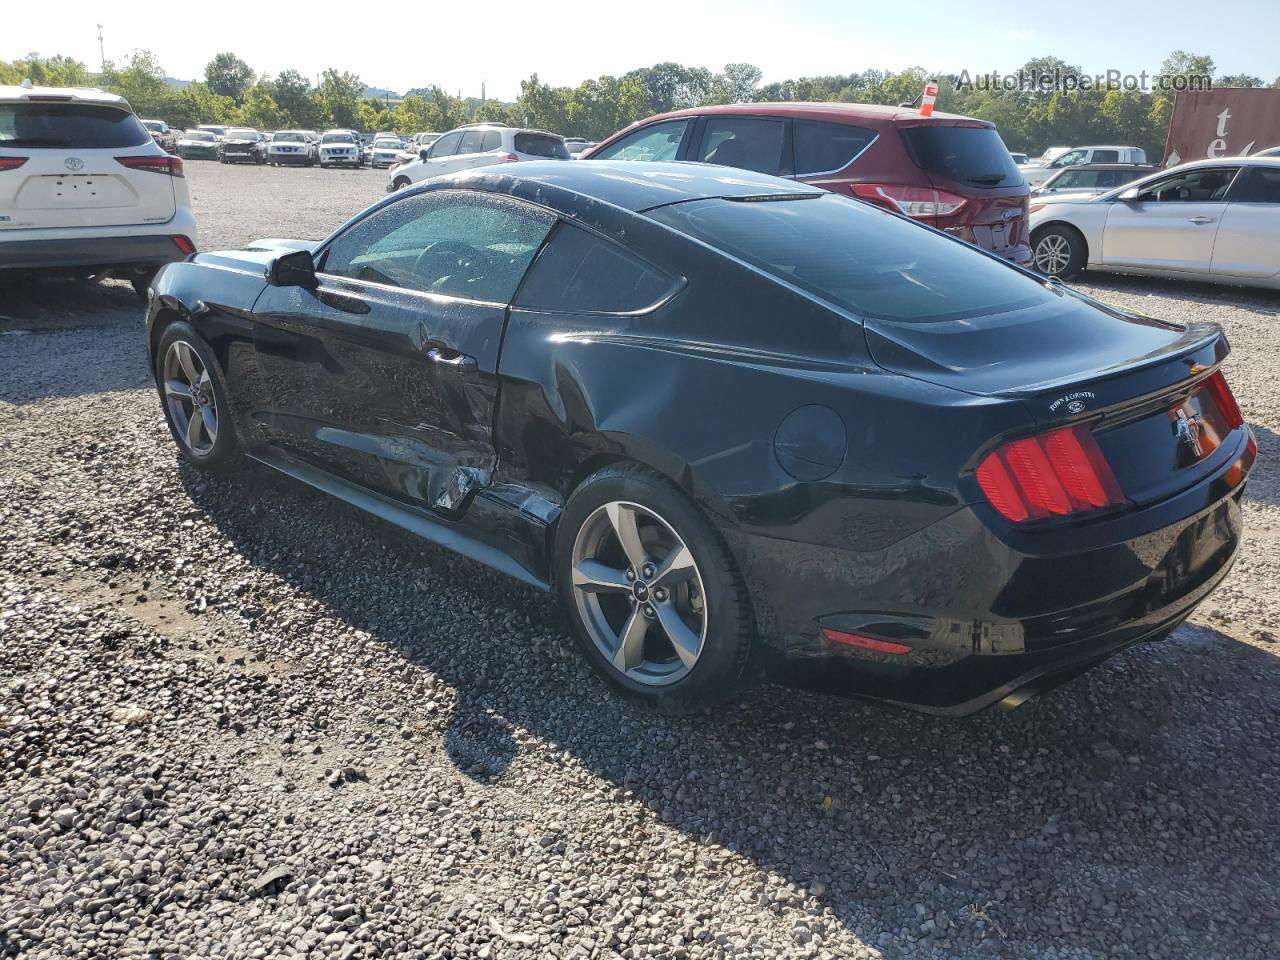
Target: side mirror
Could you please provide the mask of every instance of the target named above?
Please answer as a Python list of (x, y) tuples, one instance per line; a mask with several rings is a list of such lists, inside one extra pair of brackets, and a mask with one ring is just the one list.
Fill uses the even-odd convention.
[(266, 270), (266, 280), (269, 285), (279, 287), (301, 287), (312, 289), (318, 286), (312, 253), (307, 250), (299, 250), (278, 257), (271, 261)]
[(1121, 192), (1117, 197), (1117, 199), (1123, 202), (1127, 202), (1136, 201), (1139, 196), (1139, 187), (1130, 187)]
[(418, 151), (419, 157), (423, 161), (427, 160), (429, 155), (430, 149), (429, 147), (424, 147)]

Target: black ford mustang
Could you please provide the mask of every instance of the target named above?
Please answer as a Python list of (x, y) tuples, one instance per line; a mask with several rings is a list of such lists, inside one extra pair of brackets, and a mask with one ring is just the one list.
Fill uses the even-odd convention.
[(1135, 642), (1167, 635), (1226, 575), (1241, 539), (1240, 497), (1257, 447), (1219, 370), (1229, 346), (1215, 325), (1178, 326), (1118, 312), (894, 214), (797, 183), (725, 168), (685, 164), (523, 162), (430, 182), (377, 203), (319, 244), (266, 240), (239, 251), (203, 253), (163, 269), (150, 290), (147, 340), (166, 415), (182, 454), (198, 467), (224, 467), (245, 455), (528, 583), (558, 592), (586, 658), (619, 689), (677, 708), (724, 698), (758, 665), (775, 678), (956, 715), (1027, 697)]

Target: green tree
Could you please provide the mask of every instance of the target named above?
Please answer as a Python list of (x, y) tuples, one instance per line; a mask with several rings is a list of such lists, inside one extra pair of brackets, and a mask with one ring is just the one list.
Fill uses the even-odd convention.
[(250, 66), (234, 54), (229, 52), (223, 52), (216, 55), (205, 67), (205, 79), (210, 91), (216, 95), (230, 97), (238, 105), (242, 104), (246, 92), (254, 80), (254, 74)]
[(124, 97), (139, 116), (152, 117), (161, 113), (173, 92), (164, 79), (165, 72), (157, 57), (149, 51), (134, 50), (121, 68), (109, 62), (100, 79), (107, 89)]
[(17, 85), (29, 79), (34, 86), (88, 86), (91, 82), (91, 77), (84, 63), (62, 55), (56, 55), (45, 58), (34, 52), (21, 59), (8, 62), (0, 61), (0, 83)]
[(260, 84), (276, 103), (282, 113), (281, 128), (318, 129), (326, 125), (324, 112), (317, 100), (310, 82), (298, 70), (284, 70), (273, 80), (265, 80)]
[(707, 102), (721, 104), (746, 103), (756, 99), (756, 95), (763, 73), (757, 66), (747, 63), (731, 63), (725, 65), (724, 70), (714, 78), (710, 95)]
[(285, 126), (286, 121), (284, 112), (272, 96), (268, 88), (261, 85), (255, 85), (246, 92), (241, 113), (245, 123), (257, 129), (279, 129)]
[(1253, 75), (1241, 74), (1232, 74), (1218, 77), (1214, 86), (1223, 87), (1260, 88), (1265, 86), (1262, 79)]
[(521, 93), (515, 108), (515, 115), (523, 125), (556, 132), (568, 128), (568, 103), (571, 93), (570, 88), (554, 88), (540, 82), (536, 73), (527, 80), (521, 81)]
[(353, 128), (358, 121), (359, 107), (365, 86), (357, 75), (331, 68), (324, 71), (320, 84), (316, 92), (316, 100), (326, 117), (326, 122), (330, 125), (343, 128)]

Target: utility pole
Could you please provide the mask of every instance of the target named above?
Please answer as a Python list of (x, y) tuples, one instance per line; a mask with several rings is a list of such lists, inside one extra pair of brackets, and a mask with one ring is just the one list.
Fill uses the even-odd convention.
[(106, 67), (104, 42), (103, 35), (103, 24), (97, 24), (99, 45), (100, 45), (100, 52), (101, 70), (104, 74)]
[(481, 101), (483, 105), (486, 101), (486, 84), (484, 80), (482, 80), (481, 89)]

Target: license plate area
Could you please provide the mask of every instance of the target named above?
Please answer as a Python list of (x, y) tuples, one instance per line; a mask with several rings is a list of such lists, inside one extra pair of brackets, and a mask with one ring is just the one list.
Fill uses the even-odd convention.
[(137, 201), (135, 194), (116, 176), (101, 174), (59, 175), (30, 176), (17, 195), (16, 204), (19, 209), (39, 210), (58, 209), (100, 209), (134, 206)]

